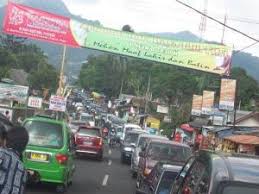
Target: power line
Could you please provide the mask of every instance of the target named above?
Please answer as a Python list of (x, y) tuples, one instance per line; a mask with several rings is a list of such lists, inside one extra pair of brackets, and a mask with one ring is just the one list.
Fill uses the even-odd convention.
[(235, 51), (235, 54), (247, 49), (259, 43), (259, 42), (255, 42), (241, 49)]
[(187, 7), (200, 14), (216, 22), (216, 23), (220, 23), (218, 24), (225, 26), (227, 28), (231, 29), (231, 30), (236, 32), (254, 41), (259, 42), (259, 39), (253, 37), (241, 31), (226, 24), (225, 24), (222, 22), (202, 12), (187, 4), (181, 1), (177, 0), (175, 1)]

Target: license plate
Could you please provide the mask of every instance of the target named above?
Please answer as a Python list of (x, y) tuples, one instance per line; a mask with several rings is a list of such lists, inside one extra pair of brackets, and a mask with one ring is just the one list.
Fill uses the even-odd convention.
[(48, 161), (48, 155), (39, 153), (31, 153), (31, 155), (30, 159), (38, 161)]
[(86, 141), (85, 140), (84, 145), (92, 145), (92, 142), (90, 141)]

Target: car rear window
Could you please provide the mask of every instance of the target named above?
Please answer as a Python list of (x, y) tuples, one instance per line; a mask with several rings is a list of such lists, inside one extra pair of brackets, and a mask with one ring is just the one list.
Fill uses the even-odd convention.
[(79, 128), (78, 134), (81, 135), (97, 136), (99, 136), (97, 137), (101, 136), (100, 130), (96, 128)]
[(35, 146), (45, 147), (52, 148), (59, 148), (63, 147), (63, 136), (62, 125), (60, 124), (46, 122), (38, 121), (27, 121), (24, 126), (27, 130), (29, 135), (29, 140), (28, 145)]
[(156, 193), (164, 193), (169, 194), (171, 190), (171, 188), (173, 184), (174, 180), (178, 174), (177, 172), (167, 171), (166, 170), (163, 174), (161, 181), (158, 187), (158, 192)]
[(138, 147), (143, 147), (145, 143), (148, 138), (149, 137), (140, 137), (138, 144)]
[(159, 143), (155, 142), (156, 143), (151, 143), (148, 149), (148, 157), (155, 160), (163, 160), (175, 162), (184, 162), (191, 156), (191, 152), (190, 148), (187, 147), (170, 144), (163, 143)]
[(136, 143), (139, 135), (138, 133), (127, 133), (125, 137), (125, 142), (128, 143)]

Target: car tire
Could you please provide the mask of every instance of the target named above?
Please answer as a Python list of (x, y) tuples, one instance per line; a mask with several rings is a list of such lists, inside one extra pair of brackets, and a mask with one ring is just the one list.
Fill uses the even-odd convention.
[(101, 153), (101, 154), (97, 156), (97, 160), (99, 161), (103, 161), (103, 153)]
[(67, 190), (67, 185), (65, 184), (60, 184), (56, 186), (56, 192), (59, 193), (65, 193)]
[(125, 159), (123, 155), (121, 155), (121, 163), (124, 164), (126, 163)]
[(135, 179), (137, 178), (137, 173), (136, 172), (132, 172), (132, 178)]

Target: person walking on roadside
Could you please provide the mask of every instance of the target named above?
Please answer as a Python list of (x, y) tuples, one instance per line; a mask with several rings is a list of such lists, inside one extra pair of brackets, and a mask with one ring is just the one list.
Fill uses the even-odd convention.
[(5, 127), (4, 126), (0, 124), (0, 148), (1, 148), (5, 147), (6, 143), (6, 137), (7, 133)]
[(24, 194), (25, 192), (26, 181), (27, 177), (27, 173), (25, 168), (22, 162), (22, 154), (25, 149), (29, 139), (28, 133), (25, 128), (21, 127), (14, 127), (7, 131), (6, 138), (6, 147), (1, 147), (0, 150), (0, 194)]
[(11, 120), (10, 113), (7, 109), (7, 111), (5, 113), (6, 118), (10, 121)]

